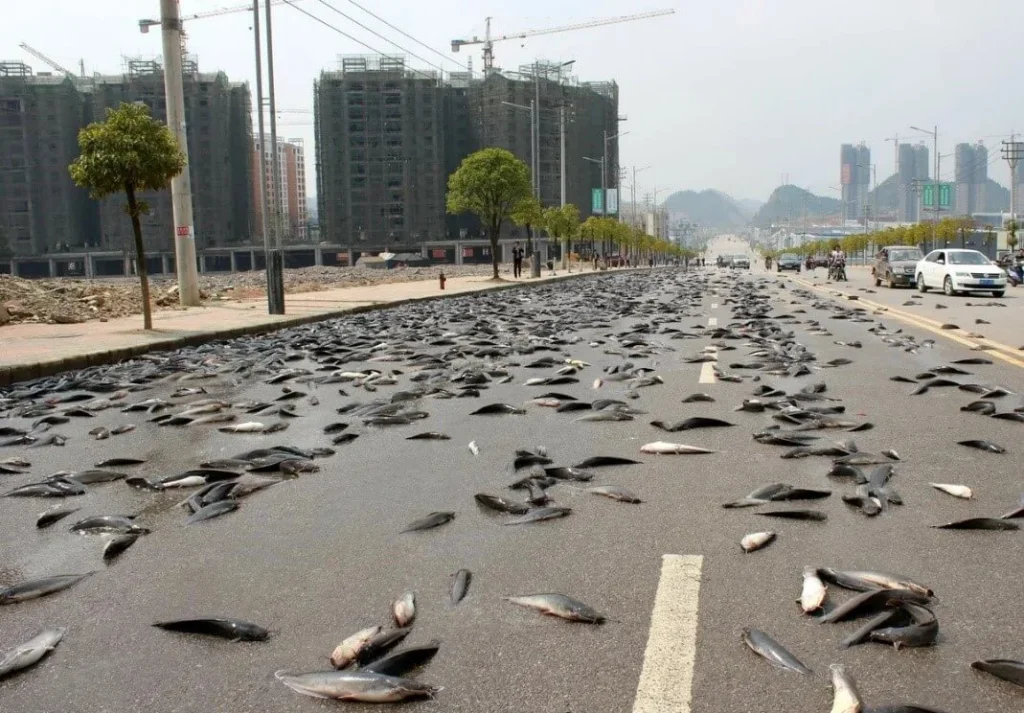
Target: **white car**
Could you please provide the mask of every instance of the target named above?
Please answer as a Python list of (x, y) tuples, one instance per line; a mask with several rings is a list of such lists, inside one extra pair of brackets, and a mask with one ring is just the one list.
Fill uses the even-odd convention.
[(916, 268), (916, 283), (919, 291), (925, 292), (929, 289), (942, 289), (947, 296), (952, 296), (962, 292), (990, 292), (996, 297), (1003, 297), (1007, 284), (1007, 274), (980, 251), (965, 249), (939, 249), (931, 252), (918, 262)]

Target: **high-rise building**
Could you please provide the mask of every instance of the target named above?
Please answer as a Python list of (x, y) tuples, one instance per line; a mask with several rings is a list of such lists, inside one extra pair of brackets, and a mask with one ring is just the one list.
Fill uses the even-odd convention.
[(922, 182), (928, 179), (930, 174), (929, 167), (929, 150), (923, 143), (915, 144), (899, 144), (898, 193), (898, 220), (902, 222), (915, 222), (920, 219), (918, 193)]
[(988, 159), (988, 151), (983, 142), (979, 141), (973, 145), (965, 143), (958, 144), (955, 149), (955, 210), (957, 215), (969, 215), (976, 212), (983, 212), (987, 209), (986, 202), (986, 195)]
[[(344, 57), (339, 71), (324, 71), (314, 87), (318, 208), (322, 239), (359, 250), (401, 248), (402, 244), (483, 236), (479, 222), (472, 215), (447, 216), (445, 202), (447, 180), (465, 157), (481, 147), (505, 147), (529, 166), (532, 162), (530, 112), (504, 103), (527, 107), (539, 94), (538, 181), (540, 200), (545, 207), (561, 203), (561, 107), (566, 123), (566, 202), (577, 204), (584, 218), (590, 214), (592, 189), (601, 187), (601, 166), (583, 160), (584, 156), (600, 160), (604, 154), (603, 136), (614, 137), (618, 130), (618, 89), (615, 83), (575, 83), (560, 65), (542, 62), (520, 68), (519, 72), (493, 73), (485, 78), (473, 78), (467, 73), (454, 73), (444, 83), (436, 74), (409, 69), (400, 57)], [(617, 187), (618, 145), (614, 138), (608, 142), (607, 187)], [(513, 226), (508, 226), (509, 235), (519, 231)]]
[[(302, 243), (308, 240), (308, 221), (307, 217), (304, 142), (300, 139), (278, 139), (277, 145), (280, 179), (282, 243)], [(268, 200), (268, 215), (272, 218), (275, 208), (275, 199), (272, 180), (273, 167), (269, 134), (262, 143), (258, 137), (254, 139), (252, 162), (253, 170), (253, 235), (258, 239), (262, 234), (263, 227), (262, 212), (262, 200), (263, 188), (260, 184), (259, 155), (261, 148), (265, 151), (263, 179)]]
[(860, 145), (842, 144), (840, 154), (840, 183), (842, 190), (842, 200), (844, 220), (863, 220), (868, 202), (868, 195), (870, 190), (871, 168), (871, 160), (870, 149), (862, 142)]
[[(252, 235), (252, 177), (251, 103), (247, 85), (230, 83), (225, 73), (200, 73), (195, 61), (183, 62), (185, 109), (195, 237), (197, 248), (248, 243)], [(88, 88), (92, 93), (92, 120), (102, 120), (108, 108), (115, 108), (125, 102), (141, 102), (147, 105), (155, 119), (166, 122), (166, 101), (162, 66), (155, 61), (129, 60), (125, 74), (95, 77)], [(169, 190), (142, 193), (141, 198), (149, 205), (149, 213), (141, 217), (146, 242), (158, 250), (172, 250), (175, 230)], [(103, 200), (100, 206), (101, 245), (109, 249), (121, 249), (132, 245), (132, 227), (124, 217), (125, 198), (119, 195)]]
[(79, 248), (97, 244), (99, 239), (98, 216), (85, 190), (77, 187), (70, 178), (68, 166), (79, 154), (77, 136), (87, 113), (87, 98), (78, 89), (73, 78), (47, 73), (33, 74), (30, 67), (20, 62), (1, 62), (0, 67), (0, 242), (16, 255), (34, 255), (66, 248)]

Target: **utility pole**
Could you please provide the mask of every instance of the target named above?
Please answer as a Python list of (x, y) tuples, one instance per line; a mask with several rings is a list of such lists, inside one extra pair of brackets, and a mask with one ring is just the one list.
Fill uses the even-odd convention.
[(1016, 212), (1018, 193), (1017, 166), (1024, 150), (1024, 142), (1016, 141), (1015, 134), (1011, 134), (1010, 141), (1002, 141), (1002, 154), (1004, 159), (1008, 162), (1010, 169), (1011, 191), (1010, 218), (1016, 224)]
[(187, 136), (184, 107), (181, 33), (182, 29), (177, 0), (161, 0), (161, 19), (167, 123), (186, 159), (184, 170), (171, 179), (172, 210), (175, 229), (175, 265), (178, 279), (179, 303), (183, 306), (197, 306), (200, 302), (197, 269)]
[(563, 104), (559, 109), (560, 135), (560, 204), (563, 208), (566, 204), (566, 187), (567, 183), (566, 174), (566, 150), (565, 146), (566, 138), (565, 128), (566, 124), (565, 119), (565, 107)]
[(273, 227), (274, 245), (267, 264), (268, 276), (268, 285), (271, 289), (268, 293), (268, 309), (271, 314), (285, 314), (285, 300), (283, 278), (283, 256), (281, 250), (281, 205), (282, 201), (280, 167), (276, 127), (276, 114), (271, 13), (272, 3), (266, 0), (265, 9), (266, 19), (268, 91), (268, 106), (270, 114), (271, 174), (274, 200), (272, 221)]
[[(536, 102), (531, 99), (530, 106), (531, 149), (531, 172), (533, 176), (533, 192), (535, 197), (539, 198), (539, 178), (537, 148), (537, 123), (539, 100)], [(539, 95), (539, 80), (537, 83)]]
[[(260, 31), (259, 0), (253, 0), (253, 23), (255, 51), (256, 85), (259, 144), (258, 166), (261, 204), (262, 231), (267, 282), (268, 307), (272, 307), (270, 298), (274, 291), (271, 278), (270, 261), (271, 248), (270, 237), (268, 196), (267, 189), (266, 154), (267, 148), (264, 127), (262, 69), (262, 55)], [(271, 308), (267, 310), (273, 315), (275, 311)]]

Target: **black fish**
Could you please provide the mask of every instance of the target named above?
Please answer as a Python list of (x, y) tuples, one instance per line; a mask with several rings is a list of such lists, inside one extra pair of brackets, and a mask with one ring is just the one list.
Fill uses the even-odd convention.
[(788, 519), (792, 519), (818, 521), (826, 521), (827, 515), (823, 512), (811, 510), (776, 510), (778, 511), (759, 512), (758, 515), (769, 517), (776, 517)]
[(1024, 661), (1005, 659), (990, 659), (988, 660), (976, 661), (971, 664), (971, 668), (984, 672), (1019, 686), (1024, 687)]
[(875, 630), (870, 633), (869, 637), (871, 641), (892, 644), (898, 650), (902, 647), (921, 647), (933, 645), (937, 642), (939, 628), (938, 621), (930, 610), (923, 606), (904, 603), (900, 606), (912, 616), (913, 622), (904, 626), (893, 626)]
[(373, 637), (357, 654), (356, 662), (363, 666), (379, 658), (396, 646), (411, 632), (411, 627), (403, 627), (380, 633)]
[(974, 401), (963, 407), (960, 410), (964, 412), (975, 412), (984, 415), (991, 415), (995, 413), (996, 409), (995, 404), (989, 401)]
[(332, 445), (343, 445), (351, 442), (358, 438), (359, 434), (348, 432), (350, 433), (342, 433), (332, 438), (331, 441)]
[(888, 609), (877, 614), (870, 619), (863, 625), (841, 641), (839, 645), (840, 648), (847, 648), (864, 643), (872, 632), (882, 628), (889, 624), (892, 624), (904, 617), (904, 612), (900, 609)]
[(478, 493), (474, 497), (479, 504), (492, 510), (520, 515), (529, 511), (529, 506), (525, 504), (509, 501), (503, 498), (482, 493)]
[(580, 401), (569, 401), (568, 403), (563, 403), (556, 408), (556, 413), (574, 412), (576, 411), (591, 410), (593, 406), (589, 403)]
[(128, 516), (110, 515), (106, 516), (96, 516), (83, 519), (71, 525), (70, 530), (74, 532), (87, 533), (148, 534), (149, 530), (136, 524), (133, 518)]
[(348, 428), (349, 424), (341, 422), (336, 422), (323, 427), (323, 432), (326, 434), (338, 433)]
[(451, 440), (451, 437), (442, 433), (430, 431), (417, 434), (406, 438), (406, 440)]
[(60, 520), (78, 511), (79, 508), (51, 510), (40, 514), (36, 522), (36, 527), (40, 529), (46, 528), (54, 524)]
[(396, 677), (400, 677), (415, 669), (419, 668), (430, 662), (439, 649), (441, 643), (435, 639), (424, 645), (408, 647), (362, 667), (361, 671)]
[(993, 418), (1004, 420), (1013, 421), (1020, 423), (1024, 423), (1024, 413), (1019, 413), (1015, 411), (1011, 411), (1009, 412), (995, 413), (991, 414)]
[(550, 458), (536, 454), (523, 451), (518, 453), (514, 461), (514, 470), (517, 470), (534, 465), (547, 465), (553, 462)]
[(472, 575), (470, 571), (466, 569), (459, 569), (453, 576), (453, 580), (450, 595), (450, 600), (453, 605), (457, 605), (467, 594), (472, 579)]
[(661, 420), (653, 421), (649, 424), (667, 432), (675, 432), (693, 429), (704, 428), (731, 427), (735, 425), (718, 419), (705, 417), (692, 417), (684, 420), (668, 424)]
[(202, 618), (168, 621), (155, 623), (151, 626), (177, 632), (210, 636), (228, 639), (234, 641), (266, 641), (270, 635), (269, 631), (255, 624), (240, 620), (221, 618)]
[(1006, 449), (994, 443), (983, 440), (966, 440), (957, 442), (960, 445), (998, 454), (1006, 453)]
[(102, 556), (104, 561), (111, 561), (117, 557), (133, 545), (138, 540), (139, 534), (124, 534), (116, 537), (109, 541), (104, 548)]
[(562, 480), (571, 480), (583, 482), (588, 482), (592, 480), (595, 475), (584, 470), (574, 467), (554, 466), (556, 467), (544, 467), (545, 475)]
[(551, 507), (543, 507), (533, 510), (518, 518), (504, 522), (503, 525), (518, 525), (544, 521), (568, 516), (572, 512), (570, 507)]
[(583, 469), (610, 466), (640, 464), (641, 462), (632, 459), (612, 456), (596, 456), (588, 458), (572, 467), (579, 469)]
[(951, 522), (943, 525), (931, 526), (936, 529), (960, 529), (983, 530), (1001, 530), (1006, 531), (1019, 530), (1020, 526), (1006, 519), (1002, 519), (985, 517), (977, 517)]
[(128, 457), (116, 457), (107, 459), (95, 464), (95, 468), (100, 468), (120, 466), (129, 466), (143, 464), (147, 460)]
[(429, 514), (425, 517), (411, 523), (399, 534), (409, 532), (426, 530), (435, 528), (451, 522), (455, 517), (455, 512), (436, 511)]
[(682, 403), (707, 402), (713, 402), (716, 400), (708, 394), (704, 393), (695, 393), (687, 397), (682, 400)]
[(875, 613), (895, 603), (927, 604), (929, 600), (927, 596), (904, 589), (874, 589), (862, 593), (850, 599), (819, 618), (819, 623), (831, 623), (844, 621)]
[(483, 415), (506, 414), (517, 414), (521, 415), (526, 413), (526, 409), (518, 408), (506, 403), (493, 403), (482, 407), (470, 413), (470, 415)]
[(234, 511), (238, 509), (239, 505), (237, 501), (230, 499), (221, 500), (205, 505), (194, 513), (186, 520), (186, 524), (192, 524), (203, 521), (216, 518)]
[(68, 589), (90, 575), (91, 573), (86, 574), (58, 575), (23, 582), (0, 590), (0, 605), (7, 605), (42, 597)]

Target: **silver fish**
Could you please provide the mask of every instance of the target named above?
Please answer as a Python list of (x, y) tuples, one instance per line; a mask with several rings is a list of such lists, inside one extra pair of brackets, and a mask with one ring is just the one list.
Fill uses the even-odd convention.
[(955, 497), (966, 499), (973, 499), (973, 492), (971, 488), (967, 486), (956, 484), (929, 483), (930, 486), (940, 491)]
[(0, 678), (32, 666), (36, 664), (58, 645), (64, 636), (66, 628), (44, 630), (31, 639), (4, 653), (0, 658)]
[(860, 713), (863, 709), (863, 700), (852, 677), (842, 665), (834, 664), (830, 666), (832, 683), (834, 691), (833, 705), (830, 713)]
[(606, 620), (605, 616), (584, 603), (562, 594), (549, 593), (551, 594), (538, 594), (504, 597), (505, 600), (517, 605), (538, 610), (544, 614), (549, 615), (576, 622), (600, 624)]
[(339, 671), (292, 674), (279, 670), (274, 676), (291, 689), (301, 694), (317, 698), (376, 703), (392, 703), (414, 698), (426, 697), (431, 698), (443, 688), (408, 679), (361, 671), (357, 672)]
[(638, 495), (627, 489), (621, 486), (613, 485), (603, 485), (587, 488), (585, 492), (604, 496), (618, 501), (627, 503), (638, 504), (642, 502)]
[(643, 445), (640, 450), (642, 453), (661, 454), (709, 454), (715, 452), (711, 450), (689, 445), (659, 441)]
[(401, 596), (392, 603), (392, 613), (395, 621), (398, 627), (406, 627), (412, 623), (416, 616), (415, 595), (413, 591), (405, 591)]
[(330, 662), (335, 669), (343, 669), (355, 661), (358, 655), (375, 636), (379, 635), (383, 627), (376, 625), (361, 630), (351, 635), (345, 639), (335, 648), (330, 657)]
[(754, 652), (768, 661), (774, 666), (803, 674), (809, 674), (813, 672), (803, 664), (779, 643), (762, 631), (756, 629), (744, 628), (742, 632), (742, 640)]

